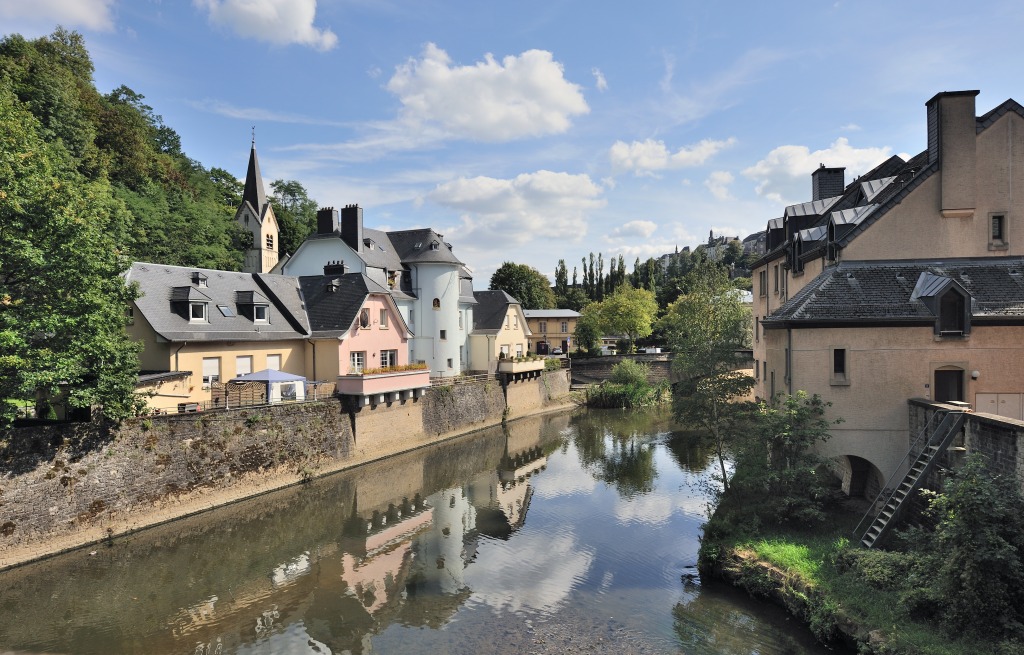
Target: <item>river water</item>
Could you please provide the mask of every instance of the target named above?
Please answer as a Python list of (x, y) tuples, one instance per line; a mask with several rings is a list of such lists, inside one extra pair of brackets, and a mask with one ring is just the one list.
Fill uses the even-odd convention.
[(530, 417), (427, 448), (0, 574), (0, 652), (109, 653), (267, 653), (664, 653), (748, 655), (816, 655), (835, 652), (816, 644), (806, 629), (775, 608), (724, 585), (688, 580), (694, 568), (715, 467), (710, 450), (674, 428), (666, 412), (632, 413), (604, 410)]

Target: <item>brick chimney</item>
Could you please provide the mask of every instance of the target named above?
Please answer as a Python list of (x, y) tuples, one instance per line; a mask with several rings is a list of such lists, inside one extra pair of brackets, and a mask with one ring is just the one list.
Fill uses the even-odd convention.
[(327, 235), (335, 233), (339, 230), (339, 212), (332, 207), (318, 209), (317, 216), (317, 234), (323, 235)]
[(821, 163), (819, 167), (812, 174), (812, 200), (814, 201), (839, 196), (843, 194), (845, 187), (845, 167), (830, 168)]
[(943, 92), (936, 95), (926, 103), (927, 111), (929, 164), (937, 163), (939, 167), (942, 215), (947, 218), (972, 218), (976, 207), (976, 146), (977, 122), (975, 112), (975, 100), (978, 90)]
[(362, 208), (355, 204), (344, 206), (341, 215), (341, 238), (347, 244), (357, 253), (361, 253), (363, 248), (363, 221)]

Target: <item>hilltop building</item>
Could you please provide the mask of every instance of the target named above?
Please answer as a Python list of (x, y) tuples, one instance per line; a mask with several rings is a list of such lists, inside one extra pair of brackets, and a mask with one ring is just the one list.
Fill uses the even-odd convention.
[(978, 411), (1021, 420), (1024, 377), (1024, 222), (1024, 107), (1011, 99), (979, 117), (974, 114), (977, 91), (941, 92), (927, 102), (927, 149), (906, 161), (895, 155), (847, 185), (844, 169), (821, 166), (812, 173), (812, 200), (785, 208), (783, 215), (768, 222), (765, 233), (766, 254), (754, 264), (754, 345), (756, 393), (761, 399), (805, 389), (833, 403), (830, 414), (844, 419), (820, 450), (836, 459), (848, 494), (874, 496), (908, 452), (908, 399), (970, 403)]

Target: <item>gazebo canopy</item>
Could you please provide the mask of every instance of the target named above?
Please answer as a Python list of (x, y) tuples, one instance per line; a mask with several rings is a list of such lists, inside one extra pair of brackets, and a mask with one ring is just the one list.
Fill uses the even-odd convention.
[(232, 383), (260, 382), (269, 383), (306, 381), (306, 377), (287, 373), (273, 369), (266, 369), (234, 378), (228, 381)]

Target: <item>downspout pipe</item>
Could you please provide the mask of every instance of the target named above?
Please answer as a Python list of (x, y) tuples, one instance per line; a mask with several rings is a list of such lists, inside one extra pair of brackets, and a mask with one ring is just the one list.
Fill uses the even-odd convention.
[(178, 354), (180, 350), (187, 346), (188, 342), (184, 341), (180, 347), (174, 352), (174, 372), (180, 372), (179, 365), (179, 361)]
[(786, 359), (787, 381), (787, 387), (789, 395), (793, 395), (793, 377), (794, 373), (792, 363), (793, 359), (792, 352), (792, 328), (787, 326), (787, 338)]

